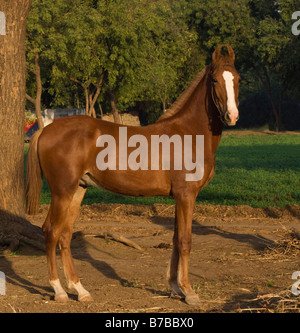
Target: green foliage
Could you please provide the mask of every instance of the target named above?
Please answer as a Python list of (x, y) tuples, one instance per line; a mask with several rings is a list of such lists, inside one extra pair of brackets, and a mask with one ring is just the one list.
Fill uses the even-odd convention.
[[(191, 46), (195, 40), (195, 34), (190, 32), (184, 20), (184, 16), (181, 11), (183, 1), (175, 1), (163, 0), (156, 2), (144, 0), (133, 0), (129, 1), (117, 0), (107, 0), (89, 1), (73, 0), (69, 2), (58, 0), (33, 0), (32, 11), (28, 20), (28, 30), (29, 34), (27, 42), (28, 48), (27, 56), (28, 64), (32, 62), (34, 52), (43, 53), (42, 61), (46, 66), (43, 73), (47, 75), (50, 85), (48, 91), (53, 97), (52, 103), (58, 105), (68, 104), (71, 100), (65, 97), (78, 93), (76, 82), (81, 84), (86, 89), (93, 91), (97, 86), (101, 75), (105, 74), (101, 98), (105, 98), (105, 91), (115, 91), (120, 108), (125, 108), (144, 99), (165, 102), (174, 99), (174, 94), (178, 94), (177, 88), (179, 79), (179, 72), (183, 67), (191, 52)], [(84, 102), (84, 96), (81, 92), (81, 103)]]
[[(145, 102), (154, 104), (142, 113), (145, 120), (154, 121), (162, 110), (170, 105), (205, 64), (210, 62), (212, 52), (217, 45), (227, 42), (232, 46), (237, 56), (236, 65), (244, 80), (241, 89), (240, 100), (250, 100), (261, 95), (267, 96), (269, 116), (266, 121), (280, 125), (281, 120), (289, 121), (283, 108), (286, 100), (293, 98), (299, 101), (300, 95), (300, 82), (297, 76), (300, 70), (300, 49), (299, 36), (294, 36), (291, 32), (292, 21), (291, 17), (293, 12), (300, 9), (300, 0), (263, 1), (259, 0), (160, 0), (156, 1), (142, 0), (33, 0), (28, 22), (27, 51), (27, 91), (30, 95), (35, 89), (34, 64), (34, 53), (39, 52), (43, 87), (43, 102), (45, 106), (73, 107), (78, 105), (84, 108), (87, 98), (93, 97), (103, 73), (104, 77), (100, 93), (96, 98), (103, 105), (104, 111), (109, 111), (109, 100), (107, 92), (113, 91), (120, 111)], [(294, 125), (298, 118), (296, 109), (295, 116), (290, 122)]]

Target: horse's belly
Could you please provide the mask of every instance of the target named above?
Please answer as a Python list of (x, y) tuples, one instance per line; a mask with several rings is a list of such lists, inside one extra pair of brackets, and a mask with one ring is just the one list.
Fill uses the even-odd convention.
[[(166, 196), (170, 195), (171, 190), (171, 186), (167, 176), (165, 172), (159, 171), (144, 171), (140, 170), (134, 171), (129, 170), (123, 171), (107, 170), (87, 175), (90, 180), (91, 180), (88, 186), (92, 185), (96, 185), (100, 187), (108, 190), (114, 192), (125, 195), (138, 196)], [(85, 175), (81, 180), (84, 180)]]

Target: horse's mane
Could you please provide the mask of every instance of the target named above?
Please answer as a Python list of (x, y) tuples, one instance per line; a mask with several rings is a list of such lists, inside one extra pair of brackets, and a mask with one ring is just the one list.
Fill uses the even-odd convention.
[(205, 75), (209, 66), (206, 66), (201, 72), (200, 71), (185, 90), (171, 106), (158, 120), (159, 121), (169, 118), (176, 114), (180, 111), (192, 94)]

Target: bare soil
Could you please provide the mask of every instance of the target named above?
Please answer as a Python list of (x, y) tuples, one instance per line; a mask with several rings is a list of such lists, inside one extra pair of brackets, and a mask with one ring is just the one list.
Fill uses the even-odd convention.
[[(300, 206), (287, 206), (283, 208), (256, 209), (246, 206), (227, 206), (197, 205), (193, 219), (193, 243), (190, 258), (190, 279), (193, 287), (199, 295), (202, 305), (195, 307), (189, 306), (181, 300), (170, 297), (170, 290), (166, 281), (166, 272), (171, 252), (174, 215), (174, 206), (157, 204), (150, 206), (141, 206), (110, 204), (94, 204), (89, 206), (82, 206), (80, 216), (75, 224), (72, 245), (72, 251), (79, 276), (84, 287), (89, 290), (95, 301), (90, 303), (79, 303), (74, 291), (69, 291), (70, 301), (65, 304), (56, 303), (53, 299), (53, 292), (49, 285), (46, 258), (43, 252), (23, 244), (17, 252), (7, 256), (0, 252), (0, 270), (6, 274), (6, 296), (0, 296), (0, 313), (35, 313), (104, 313), (152, 313), (242, 312), (300, 312), (300, 299), (291, 293), (291, 287), (296, 281), (291, 279), (292, 273), (300, 270), (299, 254), (300, 248), (298, 236), (299, 231)], [(111, 238), (102, 236), (105, 232), (124, 236), (142, 247), (141, 251)], [(42, 226), (49, 206), (41, 206), (39, 215), (27, 218), (35, 225)], [(60, 258), (58, 254), (62, 284), (66, 286)]]

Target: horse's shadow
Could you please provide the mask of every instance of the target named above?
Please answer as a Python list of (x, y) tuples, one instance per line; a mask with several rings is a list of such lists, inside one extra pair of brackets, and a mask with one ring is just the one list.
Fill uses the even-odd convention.
[[(49, 286), (51, 285), (47, 286), (38, 285), (16, 273), (13, 267), (13, 262), (9, 260), (6, 256), (1, 256), (1, 266), (0, 270), (5, 274), (5, 278), (6, 284), (9, 283), (9, 284), (23, 288), (29, 292), (29, 293), (37, 295), (41, 295), (44, 299), (49, 298), (53, 292), (52, 288)], [(41, 253), (42, 255), (42, 251), (37, 249), (37, 252)], [(47, 267), (45, 267), (45, 270), (47, 270)], [(8, 289), (9, 290), (10, 289), (6, 287), (6, 289)]]
[[(114, 255), (109, 253), (98, 247), (96, 247), (91, 243), (86, 240), (82, 232), (75, 232), (73, 236), (71, 247), (72, 251), (72, 255), (75, 260), (83, 261), (88, 263), (104, 276), (109, 279), (118, 281), (121, 287), (129, 287), (134, 286), (135, 289), (145, 289), (156, 295), (161, 295), (166, 296), (167, 294), (149, 286), (140, 286), (132, 281), (126, 279), (119, 276), (115, 269), (105, 261), (96, 258), (90, 254), (89, 248), (94, 246), (96, 250), (103, 254), (115, 257)], [(13, 261), (9, 260), (7, 256), (0, 256), (1, 260), (0, 271), (4, 272), (6, 280), (6, 284), (9, 284), (20, 287), (28, 291), (30, 294), (39, 295), (44, 299), (49, 299), (53, 300), (54, 296), (52, 288), (48, 285), (37, 284), (24, 277), (17, 273), (13, 267)], [(67, 290), (70, 299), (76, 300), (77, 296), (73, 290)], [(46, 254), (39, 249), (36, 249), (35, 256), (42, 256)], [(18, 255), (22, 255), (27, 256), (27, 251), (23, 248)], [(59, 259), (59, 251), (57, 248), (57, 256)], [(45, 273), (47, 270), (47, 265), (45, 265)]]
[[(128, 280), (124, 278), (120, 277), (113, 267), (102, 260), (97, 259), (90, 254), (89, 248), (93, 247), (97, 251), (106, 255), (116, 258), (117, 257), (108, 251), (104, 251), (103, 248), (97, 247), (91, 243), (87, 241), (82, 232), (78, 231), (73, 234), (72, 243), (71, 247), (73, 247), (72, 255), (74, 259), (75, 259), (87, 262), (98, 271), (108, 279), (115, 280), (119, 282), (120, 286), (125, 287), (133, 287), (136, 289), (144, 289), (151, 292), (153, 294), (161, 296), (165, 296), (169, 294), (153, 288), (149, 286), (140, 286), (132, 280)], [(95, 236), (95, 238), (104, 238), (101, 236)], [(78, 251), (75, 251), (77, 247)]]
[[(53, 299), (53, 291), (50, 285), (37, 284), (17, 273), (13, 266), (13, 256), (11, 260), (8, 255), (0, 255), (0, 269), (5, 275), (6, 289), (9, 290), (8, 284), (9, 284), (23, 288), (31, 294), (43, 296), (43, 299)], [(92, 266), (107, 278), (119, 281), (120, 285), (130, 285), (130, 281), (127, 280), (120, 277), (112, 267), (104, 261), (93, 258), (88, 251), (88, 247), (93, 246), (86, 241), (81, 232), (76, 232), (71, 243), (75, 243), (75, 248), (71, 245), (72, 250), (74, 250), (73, 258), (90, 263)], [(17, 255), (26, 257), (28, 254), (27, 245), (21, 243), (21, 248)], [(30, 256), (34, 252), (35, 257), (43, 256), (46, 254), (41, 250), (36, 248), (35, 250), (30, 249)], [(77, 299), (77, 296), (73, 292), (68, 290), (68, 294), (71, 299)], [(80, 239), (80, 251), (78, 251), (78, 246), (76, 246), (76, 242)], [(57, 247), (57, 256), (59, 260), (59, 251)], [(47, 265), (44, 265), (45, 272), (47, 272)], [(97, 248), (98, 252), (102, 249)], [(30, 272), (30, 267), (28, 269)]]
[[(253, 250), (262, 251), (271, 246), (276, 244), (271, 240), (260, 235), (255, 235), (244, 233), (239, 233), (231, 232), (223, 230), (219, 227), (215, 226), (206, 226), (194, 220), (192, 222), (192, 233), (195, 235), (216, 235), (227, 239), (231, 239), (237, 241), (241, 243), (247, 243), (252, 246)], [(149, 218), (153, 223), (164, 227), (169, 230), (173, 230), (173, 224), (172, 226), (173, 219), (169, 217), (154, 216)]]

